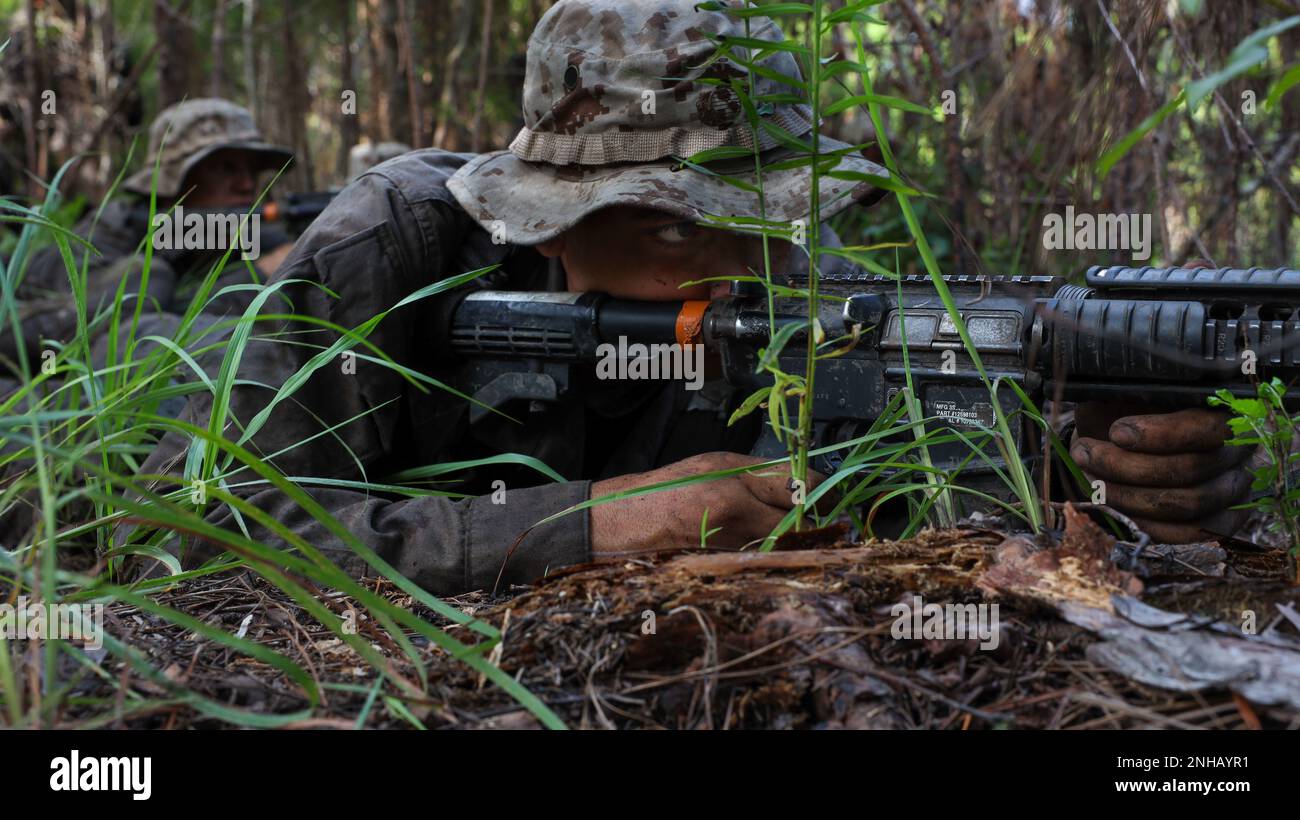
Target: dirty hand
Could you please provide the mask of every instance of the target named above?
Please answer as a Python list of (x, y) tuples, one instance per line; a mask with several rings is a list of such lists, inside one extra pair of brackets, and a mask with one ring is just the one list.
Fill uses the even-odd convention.
[(1190, 409), (1173, 412), (1143, 412), (1143, 408), (1087, 402), (1076, 407), (1076, 434), (1069, 453), (1090, 480), (1104, 481), (1105, 504), (1128, 515), (1157, 542), (1180, 543), (1211, 540), (1214, 534), (1232, 536), (1245, 519), (1248, 511), (1227, 509), (1245, 500), (1253, 480), (1248, 470), (1254, 449), (1223, 444), (1231, 435), (1227, 423), (1228, 413), (1206, 409)]
[[(708, 510), (707, 529), (722, 528), (708, 538), (708, 546), (734, 550), (766, 537), (795, 504), (788, 465), (778, 465), (766, 469), (653, 492), (591, 507), (592, 560), (611, 560), (632, 555), (699, 546), (702, 515)], [(700, 474), (764, 463), (767, 459), (727, 452), (715, 452), (697, 455), (650, 471), (622, 476), (593, 483), (590, 493), (592, 500), (615, 493)], [(811, 470), (805, 494), (809, 494), (825, 477)]]

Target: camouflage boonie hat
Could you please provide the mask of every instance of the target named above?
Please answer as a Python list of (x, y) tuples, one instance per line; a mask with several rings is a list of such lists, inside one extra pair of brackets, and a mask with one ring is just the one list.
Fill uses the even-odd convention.
[(193, 167), (216, 151), (224, 149), (237, 149), (256, 153), (261, 160), (261, 170), (282, 167), (293, 155), (290, 149), (265, 142), (248, 110), (226, 100), (217, 98), (203, 98), (180, 102), (166, 108), (158, 116), (150, 128), (150, 149), (146, 166), (127, 180), (124, 186), (127, 190), (143, 194), (149, 194), (155, 162), (161, 153), (158, 175), (157, 192), (160, 197), (172, 198), (180, 195), (185, 176)]
[(413, 151), (409, 145), (399, 142), (392, 142), (370, 143), (355, 144), (349, 151), (348, 170), (348, 181), (352, 181), (371, 168), (389, 160)]
[[(721, 146), (754, 147), (754, 136), (737, 96), (730, 87), (697, 82), (701, 78), (745, 78), (747, 69), (728, 60), (709, 61), (717, 47), (705, 34), (779, 41), (783, 33), (770, 18), (751, 18), (748, 34), (743, 20), (723, 12), (696, 10), (697, 0), (561, 0), (542, 17), (529, 40), (523, 100), (524, 126), (508, 150), (479, 155), (461, 168), (448, 183), (458, 201), (485, 229), (501, 228), (510, 244), (533, 245), (554, 238), (596, 210), (617, 204), (653, 208), (698, 221), (705, 216), (760, 217), (758, 196), (672, 160)], [(767, 219), (788, 222), (810, 215), (810, 170), (808, 166), (763, 172)], [(820, 181), (821, 215), (824, 219), (879, 190), (868, 183), (824, 177)], [(785, 103), (769, 106), (763, 118), (802, 139), (814, 129), (810, 107)], [(887, 170), (850, 150), (849, 144), (821, 136), (819, 153), (847, 151), (834, 170), (888, 177)], [(709, 163), (709, 169), (753, 182), (753, 157)], [(760, 64), (787, 76), (802, 77), (791, 53), (777, 50)], [(790, 94), (794, 89), (769, 77), (755, 75), (755, 95)], [(760, 128), (758, 146), (766, 160), (785, 152), (776, 139)]]

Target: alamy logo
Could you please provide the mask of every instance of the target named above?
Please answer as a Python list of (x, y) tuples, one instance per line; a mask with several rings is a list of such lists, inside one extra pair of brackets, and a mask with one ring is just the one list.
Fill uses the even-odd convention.
[(50, 790), (55, 791), (124, 791), (132, 793), (132, 800), (148, 800), (151, 795), (151, 757), (81, 757), (78, 749), (72, 749), (68, 757), (55, 757), (51, 762)]
[(154, 214), (152, 242), (154, 250), (223, 250), (237, 247), (243, 260), (256, 260), (260, 255), (260, 214), (249, 214), (238, 212), (185, 211), (182, 206), (177, 206), (174, 211)]
[(964, 640), (970, 638), (980, 638), (979, 649), (994, 650), (1000, 644), (999, 604), (925, 604), (920, 595), (913, 595), (912, 603), (901, 602), (891, 607), (891, 614), (895, 619), (891, 628), (891, 636), (896, 640), (930, 639), (943, 640)]
[(596, 348), (598, 359), (596, 373), (601, 380), (628, 379), (637, 380), (678, 379), (687, 381), (687, 390), (700, 390), (704, 381), (704, 346), (700, 344), (689, 345), (671, 344), (628, 344), (626, 337), (619, 336), (617, 346), (606, 342)]
[(7, 640), (34, 640), (39, 639), (80, 641), (89, 649), (100, 649), (103, 645), (104, 604), (54, 604), (28, 603), (26, 596), (20, 595), (16, 600), (16, 604), (0, 603), (0, 636)]
[(1151, 257), (1151, 214), (1104, 214), (1076, 213), (1073, 206), (1067, 206), (1063, 217), (1059, 214), (1046, 214), (1043, 219), (1043, 247), (1049, 250), (1133, 250), (1133, 260), (1142, 261)]

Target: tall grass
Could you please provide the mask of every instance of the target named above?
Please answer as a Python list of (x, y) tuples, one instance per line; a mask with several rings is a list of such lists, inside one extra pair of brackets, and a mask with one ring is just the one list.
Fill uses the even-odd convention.
[[(226, 631), (157, 601), (157, 593), (189, 580), (243, 567), (277, 588), (355, 652), (374, 679), (368, 715), (378, 710), (419, 725), (408, 704), (429, 701), (428, 657), (411, 640), (418, 636), (502, 688), (550, 728), (564, 725), (549, 708), (487, 658), (502, 637), (494, 626), (465, 614), (404, 578), (317, 503), (303, 487), (340, 484), (307, 476), (287, 477), (245, 447), (276, 404), (288, 400), (315, 369), (356, 347), (371, 364), (391, 368), (423, 390), (442, 388), (439, 382), (403, 369), (366, 338), (388, 311), (350, 329), (323, 321), (259, 311), (291, 280), (214, 289), (230, 253), (208, 270), (187, 310), (167, 335), (143, 333), (146, 304), (120, 282), (110, 305), (96, 307), (85, 301), (92, 246), (50, 218), (60, 206), (58, 191), (65, 165), (38, 206), (0, 198), (0, 219), (19, 231), (13, 254), (0, 267), (5, 332), (22, 339), (22, 320), (15, 291), (38, 243), (52, 243), (62, 259), (76, 313), (76, 333), (33, 362), (19, 343), (16, 362), (8, 363), (15, 388), (0, 401), (0, 442), (7, 479), (0, 497), (0, 513), (15, 516), (26, 503), (37, 510), (29, 533), (0, 550), (0, 600), (13, 604), (23, 595), (31, 603), (128, 605), (276, 669), (302, 699), (300, 710), (273, 715), (220, 702), (171, 679), (145, 651), (108, 633), (103, 647), (118, 664), (167, 694), (154, 697), (124, 683), (106, 661), (65, 640), (0, 641), (0, 722), (11, 727), (101, 725), (149, 712), (161, 705), (180, 705), (233, 726), (278, 727), (312, 716), (321, 704), (323, 684), (297, 661), (255, 641)], [(284, 318), (313, 323), (339, 335), (275, 391), (266, 410), (240, 428), (229, 415), (229, 397), (249, 342), (304, 344), (265, 329)], [(362, 585), (295, 532), (246, 501), (237, 491), (252, 486), (275, 487), (415, 601), (455, 625), (462, 639)], [(174, 477), (140, 474), (139, 467), (159, 439), (170, 431), (189, 441), (183, 485), (168, 491), (154, 489), (159, 481), (174, 486)], [(346, 627), (329, 592), (344, 592), (403, 655), (414, 677), (372, 646), (373, 638)], [(230, 550), (225, 557), (186, 572), (167, 544), (176, 539), (202, 538)], [(205, 424), (192, 424), (159, 412), (163, 402), (201, 392), (212, 395), (212, 408)], [(419, 471), (386, 484), (370, 481), (347, 482), (350, 489), (417, 496), (450, 494), (415, 486), (428, 477)], [(205, 305), (236, 288), (255, 292), (243, 315), (215, 323), (202, 312)], [(127, 558), (154, 560), (165, 566), (166, 576), (130, 583), (119, 570)], [(429, 297), (485, 273), (476, 270), (423, 288), (389, 309)], [(223, 503), (233, 510), (241, 532), (224, 530), (205, 520), (205, 513)], [(290, 549), (278, 550), (250, 538), (246, 522), (254, 522), (284, 540)], [(73, 695), (75, 681), (86, 676), (98, 678), (109, 696)], [(152, 261), (152, 245), (142, 238), (143, 293)], [(106, 360), (96, 365), (91, 352), (101, 335), (108, 337)], [(438, 465), (433, 472), (462, 470), (468, 465)], [(156, 195), (150, 198), (149, 225), (157, 208)], [(484, 463), (517, 461), (519, 457), (504, 456)]]
[[(904, 182), (906, 176), (893, 155), (882, 120), (882, 109), (890, 108), (916, 115), (935, 116), (935, 112), (913, 102), (874, 93), (865, 47), (867, 27), (885, 25), (869, 11), (885, 0), (858, 0), (833, 9), (821, 0), (809, 3), (749, 2), (742, 8), (707, 2), (705, 7), (743, 18), (748, 36), (750, 21), (757, 17), (778, 17), (788, 32), (783, 42), (718, 39), (715, 59), (727, 59), (748, 69), (745, 79), (703, 79), (703, 83), (728, 84), (740, 98), (754, 138), (755, 180), (723, 176), (732, 185), (758, 193), (762, 218), (755, 220), (719, 215), (705, 224), (762, 236), (765, 267), (751, 278), (766, 288), (770, 317), (776, 299), (796, 295), (804, 299), (809, 323), (784, 327), (761, 354), (760, 365), (774, 381), (744, 402), (741, 414), (767, 407), (770, 427), (787, 446), (791, 477), (802, 480), (810, 466), (810, 456), (837, 449), (851, 453), (821, 489), (803, 498), (767, 541), (769, 549), (777, 535), (802, 521), (814, 501), (841, 484), (853, 488), (835, 507), (835, 514), (867, 506), (870, 515), (890, 498), (919, 496), (906, 529), (910, 532), (927, 523), (949, 526), (959, 517), (953, 493), (972, 493), (1013, 513), (1034, 531), (1043, 526), (1040, 500), (1011, 428), (1021, 420), (1004, 412), (998, 394), (1015, 388), (988, 377), (912, 204), (922, 193)], [(844, 339), (828, 339), (816, 318), (823, 296), (819, 287), (822, 258), (845, 257), (875, 272), (897, 279), (899, 268), (884, 266), (874, 254), (886, 250), (898, 254), (900, 244), (914, 248), (962, 339), (968, 358), (991, 396), (997, 425), (972, 435), (944, 426), (937, 418), (924, 416), (921, 400), (909, 375), (906, 389), (866, 436), (819, 450), (814, 449), (812, 407), (818, 362), (837, 355)], [(787, 95), (756, 95), (753, 79), (758, 73), (786, 84), (812, 109), (814, 122), (856, 106), (868, 111), (890, 177), (875, 177), (835, 167), (846, 153), (861, 151), (867, 144), (831, 152), (821, 150), (818, 127), (805, 137), (788, 133), (762, 116), (772, 105), (790, 101)], [(889, 191), (910, 237), (909, 242), (839, 248), (821, 245), (820, 184), (827, 177), (869, 183)], [(772, 275), (769, 239), (790, 240), (797, 226), (769, 221), (763, 200), (764, 172), (806, 166), (811, 174), (806, 245), (797, 248), (806, 254), (810, 273), (804, 288), (791, 288)], [(976, 459), (993, 469), (1007, 487), (1012, 504), (960, 486), (960, 470)], [(936, 469), (929, 448), (956, 440), (969, 444), (972, 452), (957, 470)], [(807, 339), (802, 373), (781, 370), (779, 353), (801, 332)], [(763, 62), (778, 52), (790, 52), (802, 63), (802, 78), (779, 74)], [(838, 28), (839, 41), (855, 43), (857, 60), (830, 59), (824, 46)], [(788, 153), (778, 161), (763, 163), (758, 137), (773, 136)], [(730, 156), (724, 148), (682, 159), (685, 165), (700, 168), (710, 161)], [(909, 444), (883, 447), (882, 425), (911, 436)], [(983, 454), (990, 441), (998, 452), (1000, 465)], [(1036, 419), (1038, 410), (1027, 403), (1023, 412)], [(877, 214), (888, 207), (888, 201), (875, 205)]]

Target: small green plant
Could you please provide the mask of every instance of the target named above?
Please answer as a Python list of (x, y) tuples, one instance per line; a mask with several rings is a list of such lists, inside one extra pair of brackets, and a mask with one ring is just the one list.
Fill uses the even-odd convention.
[(722, 530), (722, 527), (708, 528), (708, 508), (706, 508), (701, 518), (700, 531), (700, 549), (707, 549), (707, 541), (713, 535)]
[(1293, 577), (1300, 583), (1296, 560), (1300, 552), (1300, 489), (1297, 485), (1297, 463), (1300, 459), (1294, 443), (1300, 416), (1289, 416), (1284, 403), (1286, 387), (1278, 378), (1260, 384), (1257, 388), (1258, 398), (1240, 398), (1222, 389), (1208, 400), (1211, 405), (1229, 409), (1235, 415), (1228, 422), (1234, 436), (1227, 444), (1258, 447), (1267, 460), (1251, 470), (1254, 480), (1251, 488), (1255, 498), (1237, 508), (1260, 510), (1270, 516), (1269, 530), (1286, 535), (1290, 548), (1288, 552)]

